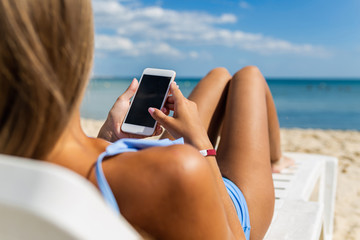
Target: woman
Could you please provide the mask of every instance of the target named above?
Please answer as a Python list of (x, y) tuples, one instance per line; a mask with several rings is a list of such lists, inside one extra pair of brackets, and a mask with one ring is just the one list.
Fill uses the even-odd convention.
[[(270, 160), (275, 163), (281, 159), (279, 128), (275, 107), (267, 84), (256, 67), (246, 67), (232, 76), (223, 68), (214, 69), (200, 81), (188, 99), (184, 98), (175, 83), (171, 87), (172, 96), (168, 99), (165, 110), (149, 109), (149, 113), (168, 131), (164, 135), (184, 138), (186, 144), (150, 148), (136, 152), (128, 152), (109, 157), (102, 166), (122, 214), (132, 225), (158, 239), (244, 239), (250, 235), (252, 239), (261, 239), (266, 232), (273, 214), (274, 198)], [(93, 21), (90, 0), (48, 0), (0, 0), (0, 7), (0, 123), (0, 152), (51, 162), (68, 168), (89, 179), (93, 184), (97, 185), (93, 167), (98, 157), (110, 143), (100, 138), (88, 138), (81, 129), (79, 108), (90, 74), (93, 56)], [(126, 92), (116, 102), (99, 134), (103, 138), (113, 141), (128, 136), (120, 131), (121, 123), (129, 106), (129, 100), (136, 90), (138, 82), (134, 80)], [(213, 148), (219, 134), (221, 138), (216, 156), (203, 157), (198, 150)], [(227, 185), (233, 187), (235, 196), (230, 197), (222, 176), (228, 179)], [(242, 213), (236, 210), (234, 201), (240, 201)], [(174, 117), (167, 116), (168, 110), (175, 110)], [(247, 218), (249, 214), (251, 229)]]

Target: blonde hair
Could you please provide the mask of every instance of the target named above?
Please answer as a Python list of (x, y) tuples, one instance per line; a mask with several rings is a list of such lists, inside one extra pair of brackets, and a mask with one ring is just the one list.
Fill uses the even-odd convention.
[(93, 19), (91, 5), (91, 0), (0, 0), (0, 149), (0, 153), (15, 155), (38, 159), (43, 158), (54, 146), (67, 124), (72, 114), (81, 94), (87, 83), (89, 77), (93, 55)]

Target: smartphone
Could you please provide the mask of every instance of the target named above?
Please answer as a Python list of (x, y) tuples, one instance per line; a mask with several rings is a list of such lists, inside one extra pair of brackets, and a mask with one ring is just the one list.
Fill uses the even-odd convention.
[(176, 74), (175, 71), (162, 69), (146, 68), (143, 73), (140, 79), (139, 86), (131, 102), (131, 104), (121, 128), (123, 132), (131, 133), (141, 135), (149, 136), (153, 134), (156, 126), (156, 121), (153, 119), (148, 111), (149, 107), (160, 109), (164, 106), (169, 91), (170, 85), (174, 80)]

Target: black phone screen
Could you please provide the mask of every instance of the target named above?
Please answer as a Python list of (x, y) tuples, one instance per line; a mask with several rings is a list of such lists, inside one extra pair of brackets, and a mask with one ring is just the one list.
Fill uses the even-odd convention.
[(167, 93), (168, 86), (170, 81), (171, 81), (171, 77), (160, 76), (148, 75), (144, 74), (143, 76), (135, 97), (133, 100), (132, 104), (126, 119), (125, 123), (143, 126), (150, 127), (154, 127), (155, 121), (151, 116), (148, 110), (149, 107), (153, 107), (159, 109), (161, 106), (164, 98)]

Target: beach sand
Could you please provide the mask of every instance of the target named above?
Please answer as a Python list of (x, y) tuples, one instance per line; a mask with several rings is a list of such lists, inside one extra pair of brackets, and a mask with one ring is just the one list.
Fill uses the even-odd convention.
[[(323, 154), (337, 157), (339, 159), (335, 214), (334, 229), (334, 239), (338, 240), (343, 239), (360, 239), (360, 132), (358, 131), (319, 130), (315, 129), (281, 129), (282, 149), (286, 152), (297, 152)], [(89, 119), (82, 119), (82, 125), (86, 133), (90, 136), (96, 136), (103, 122)]]

